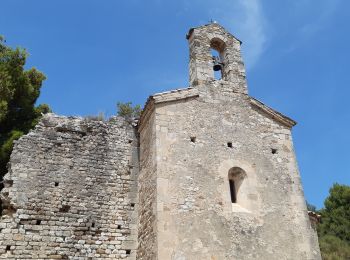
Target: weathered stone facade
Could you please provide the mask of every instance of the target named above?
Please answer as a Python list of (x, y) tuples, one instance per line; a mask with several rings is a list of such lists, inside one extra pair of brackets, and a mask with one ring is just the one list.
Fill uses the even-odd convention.
[(9, 173), (5, 176), (5, 187), (2, 191), (2, 200), (6, 207), (0, 223), (0, 259), (120, 259), (124, 258), (135, 259), (137, 228), (136, 217), (138, 157), (137, 152), (138, 143), (132, 127), (121, 118), (113, 118), (108, 122), (61, 117), (50, 114), (44, 117), (35, 129), (18, 141), (11, 156)]
[[(240, 54), (240, 42), (216, 23), (190, 29), (188, 36), (190, 50), (190, 87), (153, 95), (148, 100), (136, 129), (120, 118), (114, 118), (107, 122), (61, 117), (50, 114), (44, 117), (34, 131), (18, 140), (11, 158), (9, 173), (5, 176), (6, 188), (1, 192), (6, 209), (0, 223), (0, 257), (24, 259), (113, 259), (172, 260), (271, 259), (320, 259), (317, 236), (310, 224), (304, 198), (292, 142), (291, 129), (295, 122), (248, 95), (244, 66)], [(214, 80), (213, 61), (210, 48), (217, 50), (221, 56), (222, 79)]]
[[(307, 212), (292, 142), (291, 129), (295, 122), (270, 108), (248, 95), (244, 68), (240, 54), (240, 42), (216, 23), (192, 29), (187, 36), (190, 47), (190, 88), (177, 90), (153, 95), (149, 98), (139, 124), (140, 139), (141, 143), (147, 143), (147, 147), (141, 147), (140, 154), (141, 159), (152, 160), (152, 176), (147, 183), (139, 182), (141, 198), (145, 193), (153, 195), (146, 204), (140, 200), (139, 208), (149, 212), (152, 217), (152, 228), (157, 233), (151, 246), (140, 244), (138, 250), (145, 251), (142, 259), (172, 259), (181, 260), (204, 259), (320, 259), (317, 236), (311, 226)], [(223, 65), (221, 81), (214, 79), (213, 63), (210, 48), (215, 48), (219, 52)], [(140, 167), (140, 180), (149, 174), (149, 167)], [(146, 231), (143, 227), (147, 225), (140, 220), (139, 235)]]

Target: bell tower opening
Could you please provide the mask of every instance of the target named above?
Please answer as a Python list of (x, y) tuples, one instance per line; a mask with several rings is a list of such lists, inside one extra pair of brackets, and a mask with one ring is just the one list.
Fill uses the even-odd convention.
[(211, 49), (211, 54), (213, 59), (213, 63), (214, 79), (217, 80), (221, 80), (222, 78), (222, 64), (220, 54), (219, 52), (212, 48)]
[(224, 57), (225, 43), (221, 40), (217, 38), (213, 38), (210, 43), (210, 52), (212, 57), (213, 65), (214, 80), (219, 80), (223, 79), (224, 63)]

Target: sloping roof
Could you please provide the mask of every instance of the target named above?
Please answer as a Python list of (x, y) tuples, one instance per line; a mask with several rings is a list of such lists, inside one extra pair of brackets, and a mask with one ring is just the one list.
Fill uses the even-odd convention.
[[(179, 100), (188, 98), (197, 97), (199, 96), (199, 92), (197, 88), (187, 87), (189, 88), (184, 88), (168, 91), (157, 93), (153, 95), (149, 96), (147, 100), (139, 120), (139, 125), (143, 124), (142, 123), (148, 115), (152, 108), (154, 104)], [(295, 121), (279, 112), (271, 108), (260, 101), (252, 97), (248, 97), (251, 104), (275, 120), (290, 128), (296, 125), (296, 121)]]
[(190, 87), (186, 88), (176, 89), (175, 90), (167, 91), (154, 94), (150, 96), (149, 97), (146, 102), (138, 123), (138, 125), (142, 125), (142, 123), (148, 115), (154, 104), (179, 100), (189, 98), (196, 97), (200, 96), (199, 95), (198, 89)]
[(276, 120), (288, 127), (290, 127), (290, 128), (296, 125), (297, 123), (297, 122), (279, 112), (271, 108), (260, 101), (252, 97), (250, 97), (250, 102), (251, 104), (267, 114), (275, 120)]
[(157, 93), (152, 96), (155, 101), (155, 103), (159, 103), (169, 101), (175, 101), (175, 100), (187, 98), (197, 96), (199, 95), (198, 90), (198, 89), (190, 87), (189, 88), (185, 88), (168, 91), (159, 93)]

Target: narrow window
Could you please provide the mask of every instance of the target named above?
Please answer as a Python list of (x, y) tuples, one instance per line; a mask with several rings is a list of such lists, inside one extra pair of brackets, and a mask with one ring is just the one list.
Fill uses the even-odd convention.
[(232, 142), (228, 142), (227, 145), (229, 148), (232, 148)]
[(230, 195), (231, 203), (235, 203), (239, 204), (241, 200), (240, 197), (240, 188), (246, 176), (246, 174), (244, 170), (238, 167), (234, 167), (230, 169), (228, 173), (228, 178), (230, 191)]
[(192, 143), (196, 142), (196, 137), (190, 137), (191, 142), (194, 142)]
[(54, 186), (55, 184), (55, 187), (59, 186), (59, 183), (57, 182), (55, 182)]
[(41, 224), (41, 220), (36, 220), (36, 225), (40, 225)]
[(131, 250), (129, 249), (126, 250), (126, 255), (130, 255), (131, 254)]
[(237, 202), (236, 197), (236, 193), (235, 184), (234, 180), (230, 179), (229, 182), (230, 187), (231, 203), (235, 203)]
[(11, 246), (9, 245), (6, 246), (6, 251), (9, 251), (11, 248)]

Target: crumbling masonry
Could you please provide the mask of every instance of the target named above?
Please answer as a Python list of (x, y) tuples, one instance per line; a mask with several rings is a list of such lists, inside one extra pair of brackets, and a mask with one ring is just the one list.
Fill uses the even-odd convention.
[[(189, 30), (187, 37), (190, 48), (190, 87), (153, 95), (148, 100), (136, 127), (121, 118), (111, 118), (108, 122), (74, 117), (64, 117), (51, 114), (45, 115), (33, 131), (16, 142), (11, 158), (1, 197), (5, 208), (0, 223), (0, 259), (127, 259), (160, 260), (283, 259), (321, 259), (316, 234), (310, 225), (292, 143), (291, 130), (295, 122), (248, 95), (244, 67), (240, 53), (240, 42), (216, 22)], [(213, 59), (210, 49), (218, 51), (218, 57)], [(213, 70), (213, 64), (220, 75), (217, 79)]]

